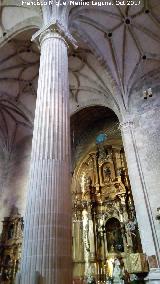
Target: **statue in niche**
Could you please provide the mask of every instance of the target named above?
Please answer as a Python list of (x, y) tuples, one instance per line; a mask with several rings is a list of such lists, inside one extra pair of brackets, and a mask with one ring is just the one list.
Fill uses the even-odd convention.
[(117, 171), (117, 176), (120, 176), (122, 180), (123, 173), (123, 169), (122, 168), (118, 168)]
[(115, 218), (112, 218), (108, 220), (106, 224), (106, 232), (107, 244), (108, 252), (113, 252), (114, 249), (114, 252), (123, 252), (124, 250), (123, 239), (122, 235), (121, 226), (119, 220)]
[(85, 199), (88, 199), (90, 197), (90, 193), (92, 186), (92, 180), (90, 176), (86, 176), (85, 178), (84, 189), (84, 195)]
[(96, 187), (91, 186), (90, 189), (90, 197), (91, 201), (95, 201)]
[(111, 170), (109, 166), (106, 166), (103, 171), (104, 173), (104, 180), (111, 181)]
[(12, 239), (14, 234), (14, 226), (12, 223), (9, 227), (8, 232), (8, 239)]
[(104, 257), (104, 238), (105, 228), (104, 224), (99, 224), (99, 226), (97, 230), (97, 247), (98, 251), (96, 252), (98, 252), (98, 256), (101, 258), (102, 257)]
[(84, 181), (84, 186), (86, 190), (88, 188), (91, 187), (92, 183), (92, 180), (90, 176), (86, 175), (85, 174)]
[(10, 255), (6, 255), (5, 260), (5, 266), (11, 265), (12, 263), (12, 261)]
[(107, 168), (104, 168), (104, 173), (107, 178), (109, 176), (110, 178), (111, 174), (111, 171), (109, 167), (105, 167)]
[(91, 186), (92, 184), (92, 180), (90, 176), (86, 177), (86, 184), (87, 186)]
[(108, 151), (106, 150), (105, 149), (103, 146), (99, 146), (98, 157), (98, 161), (99, 165), (101, 165), (105, 162), (107, 162), (109, 158)]

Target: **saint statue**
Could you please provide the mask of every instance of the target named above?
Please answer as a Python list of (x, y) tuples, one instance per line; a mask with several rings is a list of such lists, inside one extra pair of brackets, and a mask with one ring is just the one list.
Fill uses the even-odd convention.
[(123, 276), (122, 270), (121, 268), (120, 261), (117, 259), (115, 259), (113, 269), (113, 276), (112, 274), (113, 282), (115, 284), (123, 284), (124, 282), (123, 278), (122, 280)]
[(94, 277), (90, 275), (91, 276), (88, 276), (87, 280), (87, 284), (96, 284), (95, 278)]

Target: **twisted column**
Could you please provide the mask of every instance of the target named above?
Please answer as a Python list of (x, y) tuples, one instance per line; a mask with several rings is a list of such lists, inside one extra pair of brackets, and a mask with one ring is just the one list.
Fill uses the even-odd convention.
[(20, 276), (18, 278), (19, 283), (24, 284), (46, 283), (47, 284), (71, 284), (72, 274), (71, 229), (71, 204), (70, 181), (70, 132), (69, 109), (68, 59), (67, 50), (67, 42), (70, 36), (56, 23), (38, 32), (34, 37), (39, 39), (41, 50), (39, 75), (37, 97), (34, 126), (31, 159), (28, 199), (25, 218), (23, 251)]

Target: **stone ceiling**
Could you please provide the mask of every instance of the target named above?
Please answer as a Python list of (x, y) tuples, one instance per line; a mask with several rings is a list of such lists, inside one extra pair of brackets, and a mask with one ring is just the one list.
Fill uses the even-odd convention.
[[(141, 5), (135, 7), (111, 6), (100, 7), (96, 6), (83, 6), (70, 9), (69, 22), (69, 28), (71, 32), (78, 41), (79, 49), (75, 51), (71, 50), (69, 54), (70, 111), (71, 115), (72, 144), (76, 145), (76, 150), (73, 154), (75, 162), (82, 156), (82, 150), (87, 152), (89, 145), (95, 146), (95, 136), (100, 127), (108, 133), (109, 143), (113, 143), (112, 139), (116, 139), (117, 143), (121, 144), (117, 120), (109, 109), (112, 109), (120, 120), (127, 111), (132, 111), (133, 107), (132, 101), (135, 96), (134, 88), (142, 88), (145, 81), (145, 74), (151, 78), (151, 74), (160, 72), (160, 0), (141, 1)], [(39, 49), (30, 41), (31, 35), (42, 26), (42, 11), (37, 7), (21, 7), (21, 0), (0, 0), (0, 157), (1, 161), (0, 168), (0, 188), (2, 193), (7, 192), (3, 197), (3, 202), (11, 205), (17, 200), (18, 207), (24, 207), (24, 193), (27, 183), (26, 170), (28, 173), (30, 151), (36, 96), (39, 62)], [(144, 109), (149, 102), (143, 100), (142, 91), (137, 95), (141, 97), (139, 104), (145, 103)], [(132, 103), (129, 110), (129, 99)], [(100, 108), (103, 106), (108, 109)], [(5, 216), (6, 212), (1, 215)]]
[(128, 99), (129, 95), (137, 81), (146, 74), (156, 69), (160, 68), (160, 0), (141, 0), (140, 5), (126, 6), (120, 6), (116, 5), (116, 1), (112, 1), (113, 5), (100, 7), (94, 6), (77, 7), (71, 10), (70, 15), (70, 28), (73, 34), (79, 38), (79, 40), (83, 40), (106, 68), (117, 86), (125, 108), (127, 109), (128, 105)]
[[(140, 5), (132, 6), (117, 6), (113, 0), (113, 5), (100, 7), (96, 6), (78, 6), (70, 9), (69, 22), (69, 29), (79, 43), (79, 49), (75, 52), (70, 50), (69, 59), (70, 99), (70, 104), (71, 114), (75, 113), (87, 106), (102, 105), (112, 109), (117, 115), (120, 120), (121, 114), (128, 110), (129, 102), (129, 98), (134, 96), (133, 90), (140, 79), (143, 88), (145, 74), (151, 74), (154, 70), (160, 71), (160, 0), (142, 0)], [(20, 7), (21, 1), (8, 1), (0, 0), (0, 32), (1, 36), (0, 41), (0, 99), (1, 109), (0, 114), (1, 126), (0, 133), (1, 137), (8, 137), (9, 145), (18, 141), (26, 135), (31, 135), (34, 115), (39, 63), (39, 52), (36, 46), (30, 42), (31, 36), (37, 28), (41, 26), (42, 20), (42, 14), (39, 7)]]

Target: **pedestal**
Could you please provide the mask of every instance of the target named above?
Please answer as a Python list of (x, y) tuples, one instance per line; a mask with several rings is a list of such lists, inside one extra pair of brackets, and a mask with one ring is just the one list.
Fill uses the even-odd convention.
[(145, 279), (145, 283), (152, 284), (159, 284), (160, 282), (160, 269), (151, 269), (148, 275)]

